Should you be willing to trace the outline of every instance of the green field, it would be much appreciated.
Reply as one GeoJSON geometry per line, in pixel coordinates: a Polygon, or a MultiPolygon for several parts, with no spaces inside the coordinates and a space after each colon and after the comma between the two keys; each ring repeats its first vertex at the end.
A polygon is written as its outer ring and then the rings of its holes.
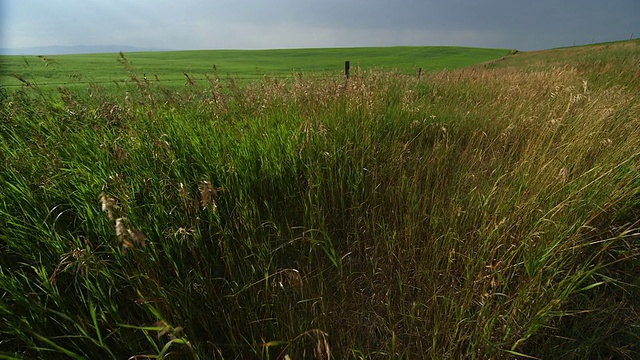
{"type": "MultiPolygon", "coordinates": [[[[389,47],[385,48],[342,48],[320,49],[268,50],[226,50],[128,53],[124,54],[132,67],[141,78],[146,74],[149,79],[156,80],[156,76],[166,85],[183,86],[186,82],[185,72],[195,79],[205,80],[205,75],[213,76],[215,66],[220,77],[232,76],[235,80],[244,79],[258,79],[264,76],[289,76],[294,73],[318,73],[339,74],[344,68],[344,62],[348,60],[354,68],[368,69],[375,67],[390,70],[394,69],[407,74],[416,74],[419,68],[428,71],[458,68],[496,59],[508,54],[509,50],[453,47],[389,47]]],[[[14,75],[41,86],[50,85],[54,86],[93,83],[103,84],[128,81],[128,72],[123,69],[119,54],[89,54],[85,55],[33,56],[0,56],[0,84],[13,87],[23,85],[14,75]]]]}
{"type": "MultiPolygon", "coordinates": [[[[640,40],[518,54],[496,61],[505,51],[497,51],[483,63],[477,54],[466,59],[477,65],[451,70],[430,71],[417,79],[414,66],[428,67],[413,59],[398,71],[383,71],[398,59],[350,58],[363,68],[346,80],[331,64],[346,57],[342,53],[313,69],[313,60],[305,57],[306,70],[287,76],[294,62],[249,61],[235,70],[207,53],[173,53],[173,66],[160,67],[162,54],[127,54],[123,65],[115,55],[95,55],[113,66],[113,70],[85,64],[94,56],[71,56],[87,81],[126,80],[126,85],[76,84],[72,87],[18,86],[0,94],[0,359],[155,359],[638,359],[640,350],[640,40]],[[167,78],[187,70],[197,81],[177,84],[142,80],[140,73],[152,74],[150,62],[167,78]],[[240,81],[223,74],[245,76],[252,71],[256,81],[240,81]],[[201,80],[215,63],[221,76],[201,80]],[[192,64],[201,55],[201,68],[192,64]]],[[[24,69],[56,68],[31,57],[24,69]]],[[[63,57],[54,57],[61,68],[70,68],[63,57]]]]}

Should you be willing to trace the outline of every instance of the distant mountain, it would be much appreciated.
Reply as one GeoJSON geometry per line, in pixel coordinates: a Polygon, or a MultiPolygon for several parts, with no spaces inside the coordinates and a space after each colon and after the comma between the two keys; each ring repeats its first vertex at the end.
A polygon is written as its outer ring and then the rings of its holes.
{"type": "Polygon", "coordinates": [[[48,46],[19,48],[0,48],[0,55],[51,55],[74,54],[97,53],[131,52],[156,51],[165,51],[169,49],[166,49],[143,48],[125,45],[100,45],[96,46],[88,45],[77,45],[75,46],[48,46]]]}

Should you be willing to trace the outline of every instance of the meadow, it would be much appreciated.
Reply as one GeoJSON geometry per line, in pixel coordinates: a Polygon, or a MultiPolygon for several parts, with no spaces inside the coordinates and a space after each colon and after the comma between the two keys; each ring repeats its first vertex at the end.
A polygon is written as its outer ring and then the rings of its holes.
{"type": "Polygon", "coordinates": [[[144,77],[144,62],[129,54],[120,57],[120,70],[128,82],[119,86],[98,83],[53,89],[30,85],[2,91],[0,101],[0,358],[147,359],[161,358],[212,359],[352,359],[636,358],[640,356],[640,108],[640,40],[518,54],[473,66],[426,72],[418,79],[410,66],[402,70],[355,67],[349,79],[319,69],[244,81],[211,73],[175,87],[144,77]]]}
{"type": "MultiPolygon", "coordinates": [[[[186,82],[185,72],[192,79],[205,81],[208,76],[232,77],[235,81],[257,80],[265,76],[276,77],[289,77],[294,73],[335,75],[343,71],[345,61],[350,61],[352,66],[364,69],[375,67],[399,71],[406,74],[416,74],[420,67],[425,71],[459,68],[498,58],[508,54],[509,50],[453,47],[392,47],[388,48],[348,48],[272,50],[219,50],[125,53],[127,61],[142,79],[146,73],[149,80],[159,80],[165,87],[182,88],[186,82]]],[[[0,56],[0,84],[11,88],[24,85],[15,75],[44,88],[61,86],[82,88],[89,84],[125,84],[131,80],[123,70],[122,62],[118,54],[82,54],[84,55],[0,56]]]]}

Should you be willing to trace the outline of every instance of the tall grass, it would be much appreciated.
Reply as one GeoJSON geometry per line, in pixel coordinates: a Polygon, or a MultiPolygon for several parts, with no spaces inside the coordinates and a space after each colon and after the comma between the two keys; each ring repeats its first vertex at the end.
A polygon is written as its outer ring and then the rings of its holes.
{"type": "Polygon", "coordinates": [[[503,358],[522,356],[546,358],[637,357],[639,352],[638,303],[640,114],[635,92],[638,53],[607,73],[614,79],[628,73],[626,83],[589,82],[589,69],[562,62],[540,71],[517,67],[473,68],[428,74],[419,79],[392,72],[359,71],[349,79],[300,75],[288,80],[266,78],[244,86],[215,77],[174,92],[132,75],[132,86],[107,90],[94,85],[81,92],[62,89],[54,98],[29,87],[2,98],[0,130],[0,219],[1,349],[3,357],[150,358],[503,358]]]}

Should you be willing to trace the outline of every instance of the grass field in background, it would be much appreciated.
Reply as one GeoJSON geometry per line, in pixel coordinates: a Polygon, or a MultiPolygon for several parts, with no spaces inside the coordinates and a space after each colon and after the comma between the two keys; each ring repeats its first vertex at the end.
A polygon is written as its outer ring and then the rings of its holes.
{"type": "MultiPolygon", "coordinates": [[[[149,79],[154,80],[156,75],[165,85],[180,86],[186,84],[185,72],[196,79],[205,80],[205,74],[212,76],[214,64],[220,77],[232,76],[235,80],[248,79],[257,79],[265,76],[288,76],[296,72],[326,74],[336,75],[343,71],[345,61],[350,61],[352,66],[364,69],[375,68],[395,69],[406,74],[416,74],[419,67],[426,71],[458,68],[496,59],[508,54],[509,50],[499,49],[467,48],[456,47],[380,47],[376,48],[339,48],[317,49],[265,50],[221,50],[125,53],[125,57],[142,78],[145,73],[149,79]]],[[[13,76],[16,74],[26,80],[42,86],[49,84],[55,86],[76,84],[97,83],[101,84],[126,81],[129,75],[123,70],[118,54],[87,54],[82,55],[24,56],[0,56],[0,84],[11,86],[19,86],[23,84],[13,76]]]]}
{"type": "MultiPolygon", "coordinates": [[[[105,56],[127,79],[127,86],[19,87],[0,95],[0,359],[66,358],[79,359],[305,359],[549,359],[640,358],[640,65],[640,41],[625,42],[511,55],[502,60],[459,69],[427,72],[418,80],[407,63],[406,73],[364,68],[345,80],[338,69],[325,76],[320,70],[243,82],[226,77],[223,64],[208,81],[199,81],[177,87],[142,80],[145,62],[142,58],[105,56]]],[[[97,76],[98,69],[90,68],[85,76],[97,76]]],[[[194,55],[176,52],[190,62],[194,55]]],[[[211,67],[207,58],[201,72],[211,67]]]]}

